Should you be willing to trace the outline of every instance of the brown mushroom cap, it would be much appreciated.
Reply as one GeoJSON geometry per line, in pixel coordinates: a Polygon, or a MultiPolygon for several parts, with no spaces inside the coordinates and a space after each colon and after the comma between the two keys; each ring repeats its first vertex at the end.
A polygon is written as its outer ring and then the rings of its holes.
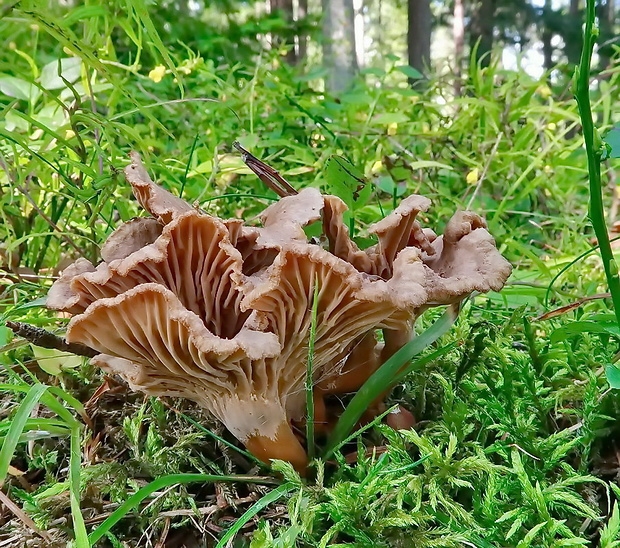
{"type": "Polygon", "coordinates": [[[430,201],[420,196],[407,197],[395,211],[368,230],[379,238],[378,244],[362,251],[350,238],[342,219],[346,206],[335,196],[322,196],[317,189],[306,189],[267,208],[260,217],[264,227],[245,227],[240,219],[223,221],[197,210],[152,182],[136,154],[125,173],[140,203],[153,215],[154,219],[133,219],[115,231],[102,248],[103,262],[96,267],[83,258],[67,268],[49,292],[47,306],[75,314],[68,327],[67,340],[87,345],[101,352],[92,362],[125,378],[133,388],[155,396],[168,395],[189,398],[212,412],[260,459],[286,458],[302,472],[306,465],[305,451],[291,429],[291,420],[302,420],[305,412],[304,384],[315,285],[318,289],[314,368],[317,393],[334,393],[357,388],[382,362],[410,339],[416,318],[428,306],[461,300],[470,292],[501,288],[510,272],[510,265],[500,256],[481,219],[471,212],[456,213],[442,238],[421,227],[417,215],[430,207],[430,201]],[[308,243],[303,227],[322,218],[330,250],[308,243]],[[383,328],[385,347],[377,346],[374,332],[383,328]]]}
{"type": "Polygon", "coordinates": [[[158,221],[152,218],[135,218],[125,223],[124,223],[111,234],[101,248],[101,256],[102,260],[108,263],[118,259],[123,259],[147,245],[152,244],[162,233],[163,227],[158,221]]]}
{"type": "Polygon", "coordinates": [[[265,209],[259,216],[263,224],[263,228],[258,229],[257,245],[264,247],[280,247],[295,241],[306,243],[307,239],[302,228],[320,219],[323,206],[323,197],[318,189],[312,188],[305,188],[295,195],[285,197],[265,209]]]}
{"type": "Polygon", "coordinates": [[[130,155],[132,162],[125,169],[125,176],[127,180],[131,185],[135,196],[141,206],[162,223],[168,223],[177,216],[193,209],[188,203],[159,186],[153,182],[145,168],[138,153],[132,151],[130,155]]]}

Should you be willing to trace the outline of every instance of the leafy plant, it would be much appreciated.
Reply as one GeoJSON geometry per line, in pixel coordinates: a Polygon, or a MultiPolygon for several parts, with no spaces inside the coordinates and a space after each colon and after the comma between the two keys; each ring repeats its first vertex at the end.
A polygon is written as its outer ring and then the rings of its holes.
{"type": "Polygon", "coordinates": [[[598,29],[594,28],[596,14],[594,0],[588,0],[586,4],[586,15],[584,33],[584,42],[580,64],[575,70],[575,96],[579,107],[588,161],[590,188],[590,217],[597,239],[602,260],[618,323],[620,326],[620,277],[617,264],[612,251],[604,212],[603,195],[601,179],[601,162],[605,155],[606,150],[599,132],[594,126],[592,114],[589,86],[591,63],[595,40],[598,35],[598,29]]]}

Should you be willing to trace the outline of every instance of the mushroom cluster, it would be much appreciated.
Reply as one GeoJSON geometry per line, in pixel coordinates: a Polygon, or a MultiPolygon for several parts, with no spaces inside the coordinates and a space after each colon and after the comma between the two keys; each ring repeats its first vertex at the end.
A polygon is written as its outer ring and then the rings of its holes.
{"type": "Polygon", "coordinates": [[[316,420],[327,421],[324,396],[357,390],[379,365],[412,337],[415,320],[426,308],[458,302],[474,291],[500,290],[511,272],[510,264],[499,254],[482,218],[471,212],[456,212],[441,237],[421,227],[416,216],[430,207],[429,199],[409,195],[391,214],[369,228],[379,243],[362,251],[351,239],[342,218],[347,206],[338,198],[308,187],[273,204],[260,214],[261,227],[247,226],[241,219],[223,220],[199,210],[152,182],[137,154],[132,154],[132,162],[124,171],[138,201],[152,215],[125,222],[108,238],[101,250],[102,262],[96,266],[82,257],[66,269],[47,294],[47,307],[73,314],[67,330],[67,341],[85,344],[100,352],[92,362],[127,381],[132,388],[154,396],[184,397],[193,400],[216,416],[255,456],[266,462],[275,458],[289,461],[302,472],[307,466],[307,454],[291,423],[305,419],[305,380],[312,306],[316,286],[318,294],[314,357],[316,420]],[[321,221],[325,245],[310,243],[303,227],[321,221]],[[381,344],[376,337],[379,329],[383,334],[381,344]]]}

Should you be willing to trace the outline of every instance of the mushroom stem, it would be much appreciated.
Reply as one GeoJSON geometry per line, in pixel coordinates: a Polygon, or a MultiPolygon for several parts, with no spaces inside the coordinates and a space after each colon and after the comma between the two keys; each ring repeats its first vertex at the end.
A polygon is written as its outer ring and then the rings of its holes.
{"type": "MultiPolygon", "coordinates": [[[[384,342],[384,346],[380,353],[380,364],[384,363],[390,358],[401,348],[411,340],[412,336],[412,330],[408,328],[401,330],[383,330],[384,342]]],[[[390,386],[387,390],[383,391],[370,405],[362,417],[362,422],[365,423],[372,421],[375,417],[386,410],[385,399],[394,386],[390,386]]]]}
{"type": "Polygon", "coordinates": [[[297,471],[304,477],[307,472],[308,458],[305,450],[293,432],[291,426],[286,422],[282,422],[278,427],[273,438],[258,434],[253,434],[244,442],[247,449],[256,457],[269,465],[271,459],[278,459],[290,462],[297,471]]]}
{"type": "Polygon", "coordinates": [[[378,356],[375,350],[377,342],[373,331],[369,331],[355,342],[351,351],[343,367],[338,376],[319,383],[317,388],[325,394],[343,394],[353,392],[359,389],[377,369],[380,364],[377,360],[378,356]]]}

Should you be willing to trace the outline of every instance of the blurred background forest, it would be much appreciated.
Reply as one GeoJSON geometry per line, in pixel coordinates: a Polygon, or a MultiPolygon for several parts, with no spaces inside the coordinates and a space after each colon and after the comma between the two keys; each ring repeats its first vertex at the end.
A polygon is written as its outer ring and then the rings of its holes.
{"type": "MultiPolygon", "coordinates": [[[[522,69],[535,78],[550,70],[554,82],[571,73],[572,67],[578,62],[582,44],[583,0],[455,0],[449,1],[427,0],[274,0],[260,1],[218,0],[209,2],[189,1],[160,2],[152,17],[162,39],[168,44],[181,44],[218,64],[239,62],[252,63],[261,52],[267,49],[279,49],[287,63],[307,68],[311,77],[325,77],[329,91],[346,89],[357,74],[372,74],[373,70],[383,70],[392,63],[408,64],[413,70],[403,71],[410,77],[450,74],[459,77],[471,57],[486,67],[492,60],[491,53],[495,47],[500,67],[507,69],[522,69]]],[[[597,13],[600,24],[599,54],[601,68],[607,68],[618,42],[617,7],[614,0],[605,0],[599,4],[597,13]]]]}

